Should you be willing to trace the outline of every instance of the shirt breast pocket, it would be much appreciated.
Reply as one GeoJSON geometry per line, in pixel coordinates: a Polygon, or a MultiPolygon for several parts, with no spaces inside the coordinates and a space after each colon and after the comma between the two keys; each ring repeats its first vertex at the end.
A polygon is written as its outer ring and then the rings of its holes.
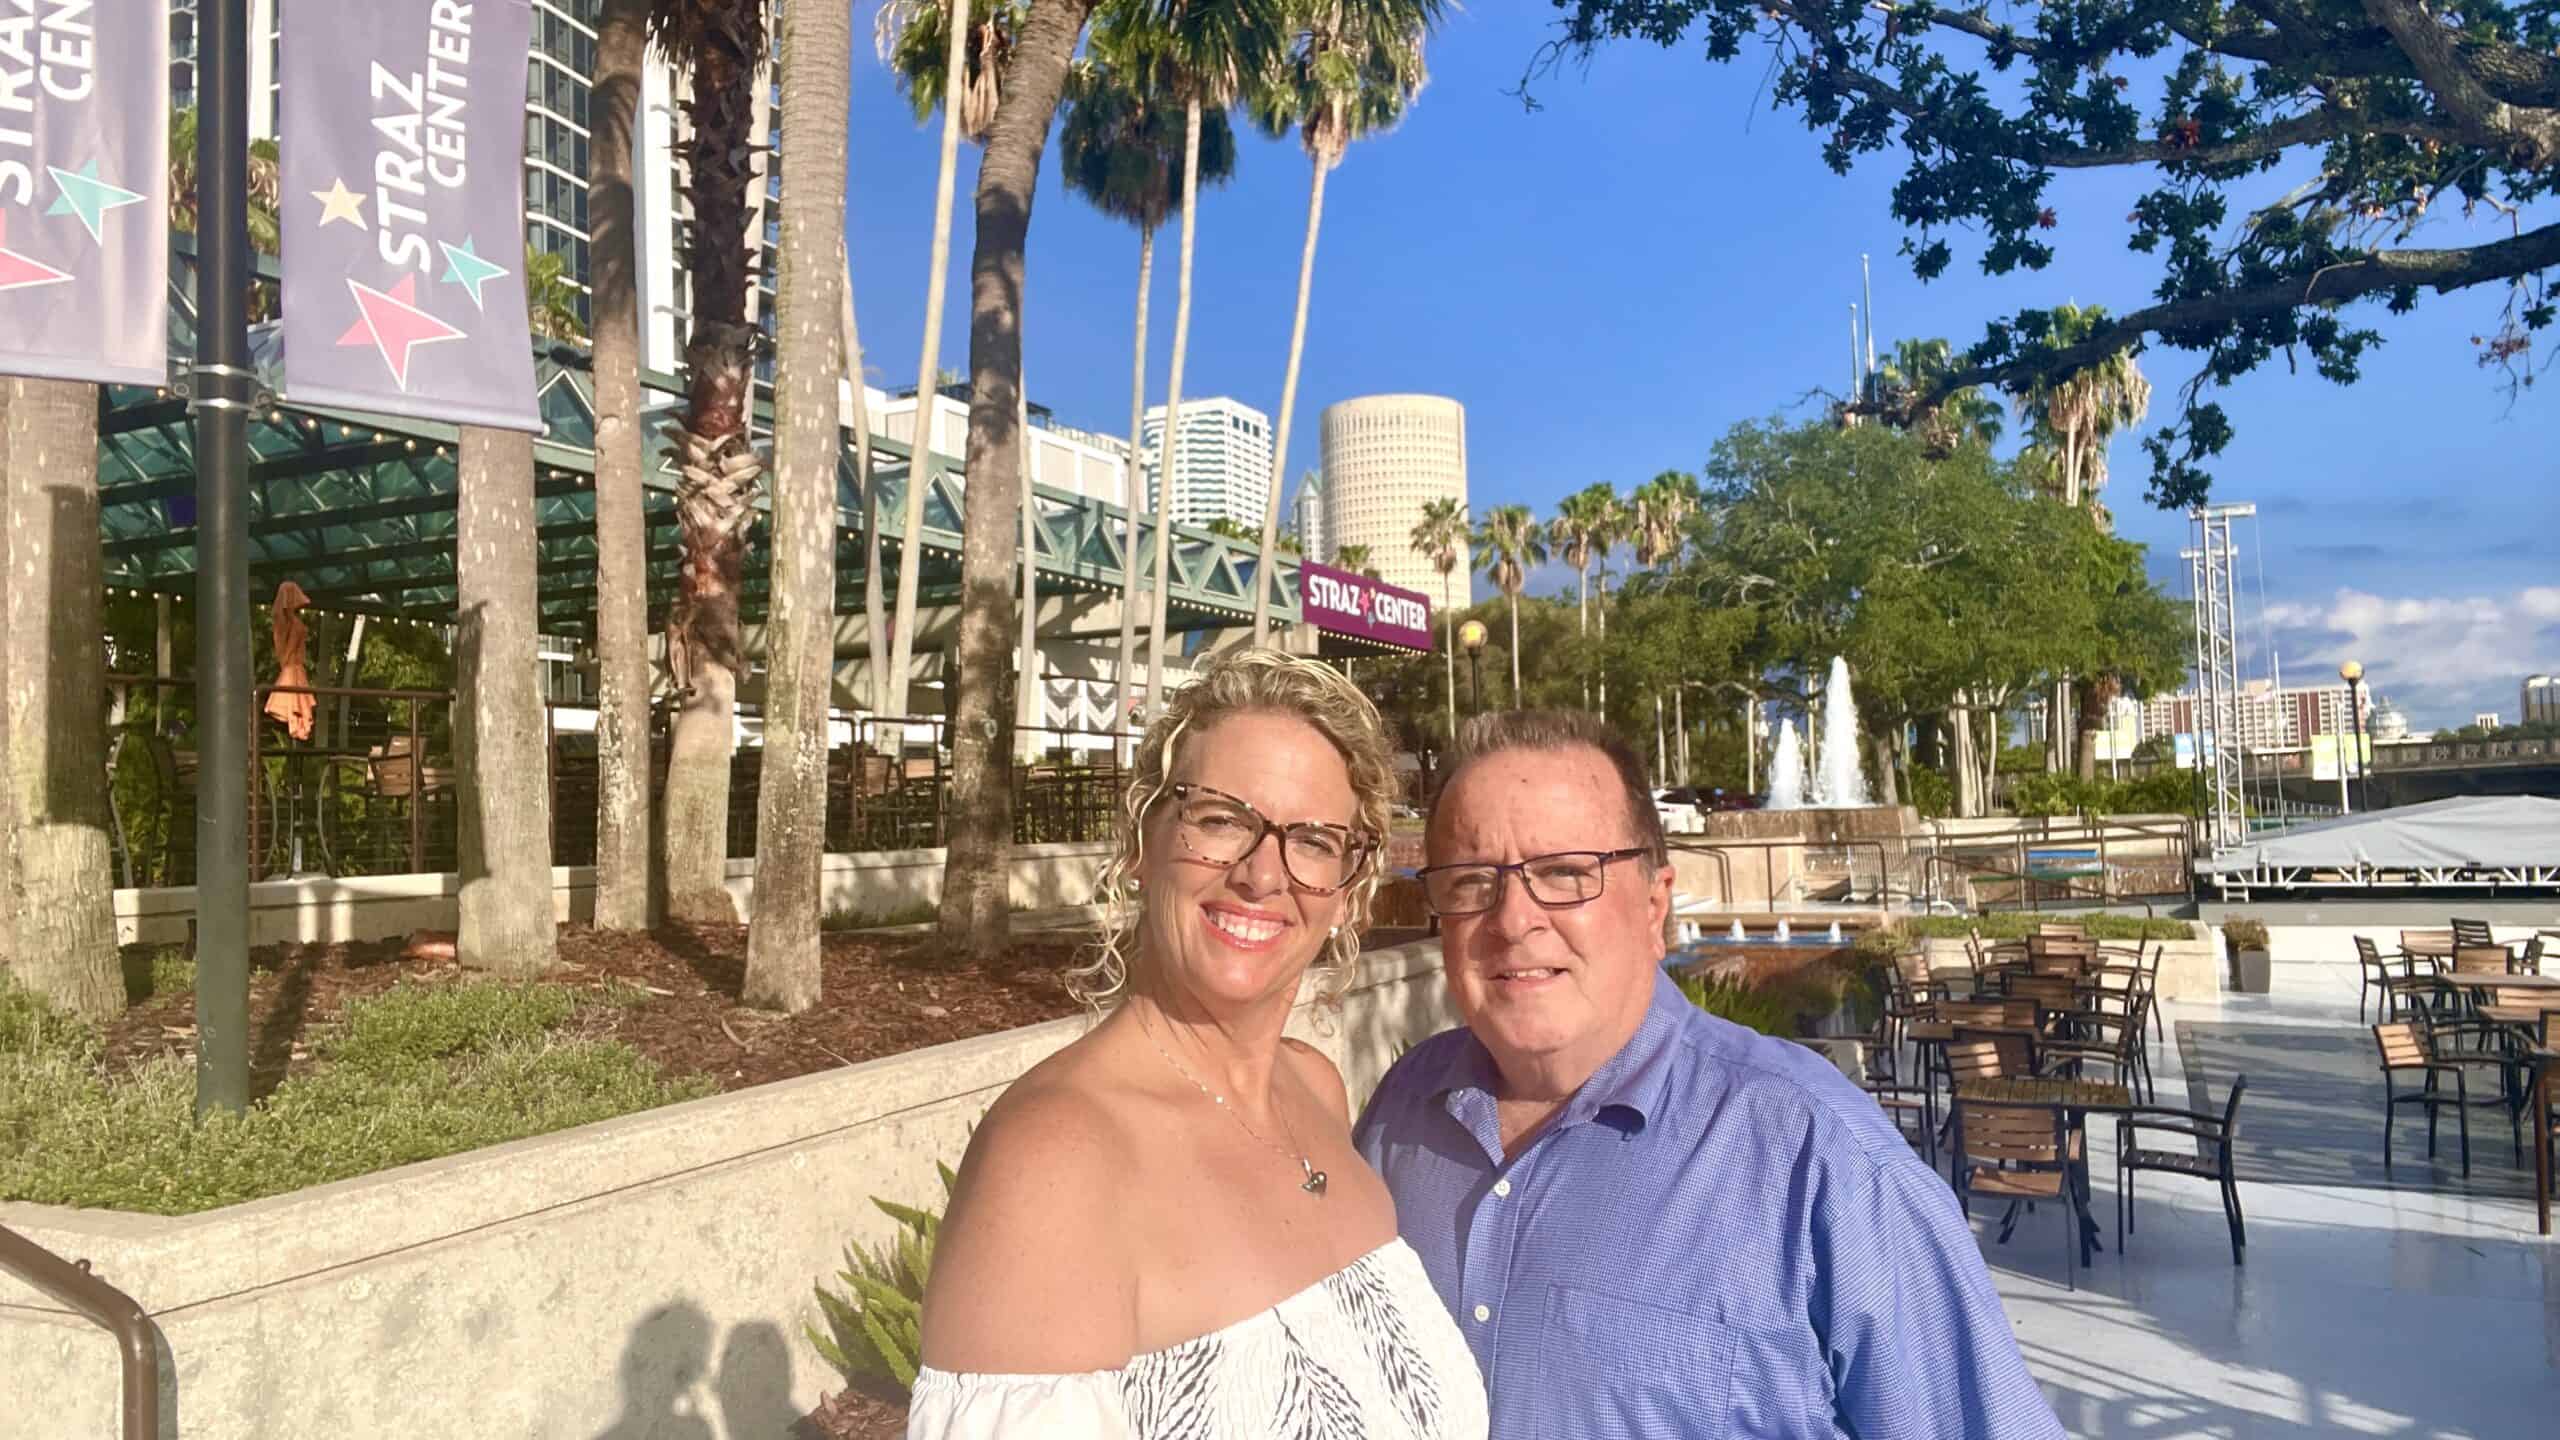
{"type": "Polygon", "coordinates": [[[1540,1433],[1552,1440],[1601,1440],[1605,1437],[1679,1436],[1686,1440],[1718,1440],[1728,1434],[1729,1398],[1736,1347],[1735,1333],[1716,1321],[1684,1311],[1573,1286],[1553,1285],[1546,1311],[1540,1408],[1546,1421],[1540,1433]]]}

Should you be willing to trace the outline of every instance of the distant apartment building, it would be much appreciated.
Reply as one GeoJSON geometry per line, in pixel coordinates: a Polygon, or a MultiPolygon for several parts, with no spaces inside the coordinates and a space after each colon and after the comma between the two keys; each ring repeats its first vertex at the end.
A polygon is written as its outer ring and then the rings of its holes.
{"type": "Polygon", "coordinates": [[[2560,675],[2538,674],[2526,678],[2520,688],[2520,724],[2560,723],[2560,675]]]}
{"type": "MultiPolygon", "coordinates": [[[[1270,494],[1273,439],[1268,415],[1229,396],[1184,401],[1180,408],[1181,432],[1173,453],[1174,472],[1172,516],[1180,524],[1203,525],[1222,517],[1259,534],[1270,494]]],[[[1140,471],[1148,480],[1147,497],[1141,508],[1152,512],[1164,435],[1164,406],[1154,406],[1145,411],[1141,438],[1140,471]]]]}
{"type": "MultiPolygon", "coordinates": [[[[1324,533],[1330,554],[1354,544],[1368,547],[1371,567],[1389,584],[1417,591],[1437,605],[1444,603],[1441,576],[1429,559],[1412,549],[1411,534],[1428,501],[1445,497],[1467,502],[1465,408],[1455,399],[1430,395],[1400,394],[1360,397],[1328,406],[1321,418],[1324,533]]],[[[1468,547],[1461,543],[1449,597],[1462,606],[1470,597],[1471,562],[1468,547]]]]}
{"type": "MultiPolygon", "coordinates": [[[[1057,423],[1046,408],[1030,405],[1032,476],[1037,485],[1067,491],[1115,505],[1127,504],[1127,445],[1119,439],[1057,423]]],[[[969,390],[965,382],[947,385],[934,397],[930,449],[954,460],[967,460],[969,390]]],[[[865,396],[873,433],[903,445],[911,444],[917,432],[915,393],[893,394],[867,386],[865,396]]]]}
{"type": "Polygon", "coordinates": [[[1301,482],[1295,499],[1293,511],[1295,530],[1303,557],[1318,563],[1330,563],[1333,552],[1325,515],[1324,488],[1320,474],[1310,474],[1301,482]]]}
{"type": "Polygon", "coordinates": [[[2503,727],[2502,717],[2497,711],[2476,712],[2471,721],[2472,725],[2483,730],[2496,730],[2503,727]]]}
{"type": "MultiPolygon", "coordinates": [[[[2249,750],[2264,751],[2305,748],[2316,735],[2338,735],[2350,732],[2350,689],[2343,683],[2310,687],[2277,687],[2267,679],[2245,681],[2236,708],[2234,740],[2249,750]]],[[[2200,713],[2206,708],[2195,692],[2187,691],[2143,701],[2139,739],[2199,733],[2199,729],[2211,729],[2210,717],[2200,713]]],[[[2369,716],[2374,701],[2369,689],[2361,693],[2362,708],[2369,716]]]]}

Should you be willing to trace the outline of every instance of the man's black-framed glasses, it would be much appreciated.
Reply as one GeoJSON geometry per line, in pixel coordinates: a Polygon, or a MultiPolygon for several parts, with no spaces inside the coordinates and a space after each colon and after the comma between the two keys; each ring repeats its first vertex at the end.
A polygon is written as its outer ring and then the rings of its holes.
{"type": "Polygon", "coordinates": [[[1166,791],[1173,803],[1177,839],[1192,857],[1226,868],[1245,861],[1272,833],[1280,837],[1279,851],[1285,873],[1296,888],[1320,894],[1335,893],[1361,878],[1376,847],[1360,833],[1342,825],[1309,821],[1283,823],[1270,820],[1243,799],[1203,785],[1176,782],[1166,791]]]}
{"type": "Polygon", "coordinates": [[[1500,905],[1506,876],[1517,874],[1533,902],[1549,910],[1571,908],[1595,900],[1603,893],[1608,864],[1651,854],[1648,846],[1604,851],[1559,852],[1532,857],[1516,863],[1465,862],[1424,868],[1417,873],[1433,913],[1443,917],[1474,915],[1490,911],[1500,905]]]}

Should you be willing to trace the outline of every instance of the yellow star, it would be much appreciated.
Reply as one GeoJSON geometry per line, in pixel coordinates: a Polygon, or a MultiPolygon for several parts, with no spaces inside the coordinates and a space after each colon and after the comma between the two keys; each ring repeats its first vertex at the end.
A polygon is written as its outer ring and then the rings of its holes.
{"type": "Polygon", "coordinates": [[[311,196],[322,203],[324,211],[318,224],[324,227],[328,224],[341,221],[352,224],[361,229],[369,228],[361,208],[365,197],[348,189],[342,178],[334,179],[331,190],[310,192],[311,196]]]}

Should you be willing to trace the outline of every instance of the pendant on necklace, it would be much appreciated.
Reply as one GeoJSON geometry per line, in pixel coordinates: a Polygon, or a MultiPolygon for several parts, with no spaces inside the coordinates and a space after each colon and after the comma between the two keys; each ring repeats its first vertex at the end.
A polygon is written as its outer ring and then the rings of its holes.
{"type": "Polygon", "coordinates": [[[1328,1178],[1326,1172],[1314,1168],[1311,1161],[1301,1156],[1301,1164],[1307,1176],[1300,1188],[1305,1191],[1315,1195],[1320,1198],[1324,1195],[1328,1178]]]}

